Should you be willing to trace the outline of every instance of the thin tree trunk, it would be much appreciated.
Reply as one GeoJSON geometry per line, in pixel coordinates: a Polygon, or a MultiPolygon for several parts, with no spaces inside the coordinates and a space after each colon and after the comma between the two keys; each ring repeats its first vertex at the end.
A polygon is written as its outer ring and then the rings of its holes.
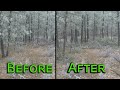
{"type": "Polygon", "coordinates": [[[113,24],[113,20],[112,18],[112,22],[111,31],[111,41],[112,39],[112,34],[113,24]]]}
{"type": "Polygon", "coordinates": [[[0,36],[1,44],[1,50],[2,58],[6,57],[5,56],[4,51],[4,45],[2,36],[0,36]]]}
{"type": "Polygon", "coordinates": [[[71,28],[71,36],[70,43],[71,41],[70,48],[70,54],[72,52],[72,48],[73,38],[73,30],[71,28]]]}
{"type": "Polygon", "coordinates": [[[107,26],[107,37],[109,37],[108,27],[108,23],[107,26]]]}
{"type": "Polygon", "coordinates": [[[85,33],[84,38],[85,43],[87,41],[86,38],[87,40],[86,34],[87,36],[86,29],[86,16],[85,14],[84,21],[84,35],[85,33]]]}
{"type": "Polygon", "coordinates": [[[65,20],[64,18],[65,23],[64,27],[63,36],[64,40],[63,45],[63,58],[65,56],[65,52],[66,42],[66,35],[67,23],[67,18],[68,12],[66,10],[65,15],[65,20]]]}
{"type": "Polygon", "coordinates": [[[104,38],[104,10],[103,12],[103,18],[102,29],[102,38],[104,38]]]}
{"type": "Polygon", "coordinates": [[[39,35],[40,25],[39,27],[40,23],[40,19],[39,18],[40,18],[40,14],[38,13],[38,25],[37,36],[37,45],[39,41],[39,35]]]}
{"type": "Polygon", "coordinates": [[[58,50],[59,47],[59,45],[58,34],[57,22],[58,24],[57,19],[58,12],[56,10],[55,12],[55,26],[56,38],[56,47],[58,50]]]}
{"type": "Polygon", "coordinates": [[[2,58],[6,57],[5,56],[4,51],[4,46],[3,37],[2,33],[3,35],[3,31],[1,27],[2,27],[1,24],[1,20],[2,22],[1,17],[2,11],[0,11],[0,34],[1,32],[0,38],[0,42],[1,50],[2,58]]]}
{"type": "Polygon", "coordinates": [[[94,24],[93,35],[93,40],[95,40],[95,35],[96,37],[95,33],[96,35],[96,25],[95,16],[95,12],[94,14],[94,24]]]}
{"type": "Polygon", "coordinates": [[[89,22],[88,13],[87,15],[87,41],[88,43],[89,35],[89,22]]]}
{"type": "Polygon", "coordinates": [[[75,44],[79,43],[78,42],[78,38],[77,29],[75,29],[75,44]]]}
{"type": "Polygon", "coordinates": [[[31,22],[30,15],[28,16],[29,28],[28,26],[29,34],[29,44],[31,41],[31,22]]]}
{"type": "Polygon", "coordinates": [[[119,11],[117,11],[118,23],[118,48],[120,45],[120,34],[119,23],[119,11]]]}
{"type": "Polygon", "coordinates": [[[48,40],[48,10],[47,13],[47,19],[46,26],[45,35],[45,39],[48,40]]]}
{"type": "Polygon", "coordinates": [[[82,14],[82,19],[81,30],[81,45],[83,42],[83,28],[84,20],[84,16],[82,14]]]}
{"type": "Polygon", "coordinates": [[[32,14],[31,12],[31,41],[33,41],[34,33],[33,26],[32,28],[33,23],[33,19],[32,14]]]}
{"type": "Polygon", "coordinates": [[[6,55],[7,57],[9,54],[9,47],[11,36],[11,20],[12,16],[12,12],[11,10],[9,16],[9,20],[8,33],[8,43],[6,55]]]}

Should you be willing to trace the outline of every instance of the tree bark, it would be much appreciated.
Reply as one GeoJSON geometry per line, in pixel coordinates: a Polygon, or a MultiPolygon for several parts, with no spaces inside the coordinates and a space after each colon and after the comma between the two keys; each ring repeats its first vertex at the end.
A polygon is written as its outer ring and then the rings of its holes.
{"type": "Polygon", "coordinates": [[[93,42],[95,39],[95,14],[94,16],[94,22],[93,33],[93,42]]]}
{"type": "Polygon", "coordinates": [[[107,23],[107,37],[109,37],[108,25],[107,23]]]}
{"type": "Polygon", "coordinates": [[[7,57],[9,54],[9,46],[11,38],[11,20],[12,16],[12,12],[11,10],[9,16],[9,20],[8,33],[8,44],[6,54],[7,57]]]}
{"type": "Polygon", "coordinates": [[[104,38],[104,10],[103,12],[103,18],[102,29],[102,38],[104,38]]]}
{"type": "Polygon", "coordinates": [[[58,12],[56,10],[55,12],[55,26],[56,38],[56,47],[58,50],[59,47],[59,45],[58,34],[57,22],[58,24],[57,19],[58,12]]]}
{"type": "Polygon", "coordinates": [[[120,34],[119,23],[119,11],[117,11],[118,23],[118,48],[120,45],[120,34]]]}
{"type": "Polygon", "coordinates": [[[45,39],[48,40],[48,10],[47,13],[47,19],[46,26],[45,35],[45,39]]]}
{"type": "Polygon", "coordinates": [[[86,41],[87,37],[86,26],[86,14],[84,17],[84,40],[86,43],[87,39],[86,41]]]}
{"type": "Polygon", "coordinates": [[[89,22],[88,13],[87,15],[87,41],[88,43],[89,35],[89,22]]]}
{"type": "Polygon", "coordinates": [[[63,58],[65,56],[65,52],[66,42],[66,36],[67,38],[66,34],[67,24],[67,19],[68,11],[65,11],[65,17],[64,21],[65,23],[63,33],[64,42],[63,43],[63,58]]]}
{"type": "Polygon", "coordinates": [[[75,29],[75,44],[79,43],[78,42],[78,36],[77,29],[75,29]]]}
{"type": "Polygon", "coordinates": [[[82,14],[82,19],[81,30],[81,45],[83,42],[83,31],[84,27],[83,29],[84,20],[84,16],[82,14]]]}

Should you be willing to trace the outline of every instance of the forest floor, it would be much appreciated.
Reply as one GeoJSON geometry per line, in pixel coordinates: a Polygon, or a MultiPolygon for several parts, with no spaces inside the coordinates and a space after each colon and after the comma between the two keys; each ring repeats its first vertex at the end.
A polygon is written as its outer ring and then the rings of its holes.
{"type": "Polygon", "coordinates": [[[0,60],[0,78],[3,79],[54,79],[55,77],[55,67],[54,69],[55,65],[54,48],[55,47],[49,48],[49,46],[42,46],[36,47],[26,46],[24,47],[19,51],[14,52],[10,53],[9,57],[7,57],[3,59],[0,60]],[[7,74],[6,65],[7,67],[7,62],[8,62],[11,61],[15,63],[16,64],[27,64],[31,65],[32,64],[37,64],[35,65],[41,64],[45,65],[48,64],[52,64],[52,68],[53,68],[52,74],[47,74],[39,73],[41,74],[35,73],[37,74],[32,74],[28,72],[24,74],[7,74]]]}
{"type": "Polygon", "coordinates": [[[57,78],[60,79],[60,78],[65,79],[120,79],[120,62],[119,62],[116,60],[115,59],[116,57],[119,61],[120,59],[120,50],[118,49],[106,48],[108,49],[91,49],[87,48],[85,49],[81,49],[80,52],[76,52],[70,53],[69,50],[66,49],[66,55],[64,60],[65,60],[63,64],[63,61],[58,61],[57,66],[57,78]],[[80,73],[76,74],[72,72],[69,74],[67,74],[67,72],[69,65],[72,61],[73,62],[77,65],[78,64],[103,64],[105,65],[105,69],[106,73],[99,73],[95,74],[91,73],[86,73],[82,70],[80,73]]]}

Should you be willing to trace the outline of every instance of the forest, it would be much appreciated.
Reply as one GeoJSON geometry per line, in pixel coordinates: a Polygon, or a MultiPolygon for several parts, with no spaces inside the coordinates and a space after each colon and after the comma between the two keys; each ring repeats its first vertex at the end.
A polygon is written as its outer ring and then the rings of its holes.
{"type": "Polygon", "coordinates": [[[60,78],[65,79],[120,79],[120,32],[120,12],[118,11],[56,11],[55,17],[56,25],[55,23],[56,39],[56,47],[57,73],[57,78],[60,79],[60,78]],[[92,73],[86,74],[83,72],[76,74],[72,72],[69,74],[66,73],[67,70],[70,62],[73,62],[77,64],[79,63],[84,64],[103,64],[107,67],[105,69],[106,73],[103,73],[91,74],[92,73]]]}
{"type": "Polygon", "coordinates": [[[39,78],[45,79],[49,79],[55,78],[54,71],[53,69],[53,73],[49,75],[47,74],[32,74],[28,73],[22,74],[7,74],[6,69],[6,63],[9,62],[13,62],[16,64],[41,64],[39,63],[46,64],[53,64],[53,68],[54,68],[55,62],[55,24],[55,16],[54,18],[55,12],[51,11],[0,11],[0,53],[0,78],[20,79],[41,79],[39,78]]]}

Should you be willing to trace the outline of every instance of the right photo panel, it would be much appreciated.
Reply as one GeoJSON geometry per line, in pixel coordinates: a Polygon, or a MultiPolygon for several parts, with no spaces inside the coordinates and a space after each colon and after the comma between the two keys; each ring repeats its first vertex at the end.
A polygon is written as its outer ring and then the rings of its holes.
{"type": "Polygon", "coordinates": [[[120,79],[120,12],[118,11],[55,11],[55,22],[56,42],[56,79],[120,79]]]}

